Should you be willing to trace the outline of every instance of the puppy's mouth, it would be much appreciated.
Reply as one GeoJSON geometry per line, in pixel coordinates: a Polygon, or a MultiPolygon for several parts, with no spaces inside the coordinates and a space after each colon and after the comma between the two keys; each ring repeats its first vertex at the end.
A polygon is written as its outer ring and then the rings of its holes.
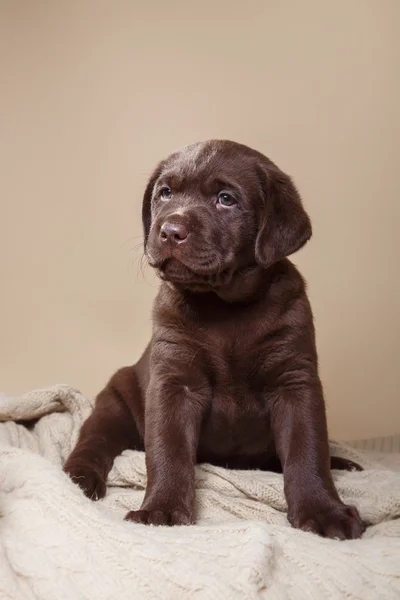
{"type": "Polygon", "coordinates": [[[155,261],[151,256],[148,256],[148,262],[157,272],[158,276],[165,281],[186,286],[215,287],[226,283],[232,278],[232,269],[221,267],[219,263],[212,261],[199,262],[198,264],[189,266],[174,256],[155,261]]]}

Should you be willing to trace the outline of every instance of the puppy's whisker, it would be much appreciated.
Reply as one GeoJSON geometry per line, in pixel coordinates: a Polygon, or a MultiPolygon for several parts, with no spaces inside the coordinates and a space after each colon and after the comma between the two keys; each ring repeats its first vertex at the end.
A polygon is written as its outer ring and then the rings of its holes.
{"type": "Polygon", "coordinates": [[[128,250],[128,252],[135,252],[139,250],[142,250],[143,252],[143,244],[140,242],[128,250]]]}
{"type": "Polygon", "coordinates": [[[140,271],[143,278],[143,279],[148,286],[153,288],[157,288],[159,286],[156,284],[151,284],[146,278],[146,270],[148,266],[147,258],[144,252],[141,256],[139,264],[140,271]]]}
{"type": "Polygon", "coordinates": [[[143,236],[142,234],[140,235],[131,237],[120,245],[120,247],[126,246],[126,244],[127,244],[140,238],[141,238],[142,242],[140,243],[143,243],[143,236]]]}
{"type": "Polygon", "coordinates": [[[144,281],[147,283],[145,276],[145,266],[144,261],[145,257],[143,253],[140,256],[140,257],[137,264],[138,265],[137,278],[139,275],[139,271],[144,281]]]}

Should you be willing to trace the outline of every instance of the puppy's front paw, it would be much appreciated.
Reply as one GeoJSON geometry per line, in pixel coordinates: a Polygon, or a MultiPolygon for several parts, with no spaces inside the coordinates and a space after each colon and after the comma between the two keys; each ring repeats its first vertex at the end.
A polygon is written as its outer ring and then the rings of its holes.
{"type": "Polygon", "coordinates": [[[67,461],[63,469],[78,486],[82,489],[86,496],[93,500],[98,500],[102,498],[106,495],[106,482],[91,466],[67,461]]]}
{"type": "Polygon", "coordinates": [[[150,508],[146,510],[142,509],[135,511],[131,511],[126,515],[125,520],[134,521],[132,522],[154,525],[190,525],[194,523],[194,518],[185,511],[180,509],[150,508]]]}
{"type": "Polygon", "coordinates": [[[293,512],[288,518],[293,527],[306,531],[313,532],[327,538],[343,540],[360,538],[365,530],[365,526],[356,508],[337,502],[317,507],[304,509],[299,509],[293,512]]]}

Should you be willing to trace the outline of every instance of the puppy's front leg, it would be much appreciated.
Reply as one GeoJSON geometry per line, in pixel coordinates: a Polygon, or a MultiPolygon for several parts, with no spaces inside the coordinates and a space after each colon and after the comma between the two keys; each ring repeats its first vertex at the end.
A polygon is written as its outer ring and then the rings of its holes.
{"type": "Polygon", "coordinates": [[[157,371],[152,374],[146,397],[145,426],[145,442],[147,477],[147,486],[144,500],[140,510],[128,512],[126,519],[142,523],[158,525],[187,525],[195,522],[195,466],[201,421],[204,411],[206,399],[200,394],[192,391],[178,376],[163,374],[157,371]]]}
{"type": "Polygon", "coordinates": [[[356,507],[345,505],[339,497],[331,476],[328,439],[325,410],[321,385],[314,377],[305,384],[294,387],[290,386],[280,388],[272,404],[271,413],[272,428],[276,446],[283,468],[285,493],[288,505],[288,520],[294,527],[313,532],[330,538],[349,539],[360,537],[365,529],[356,507]]]}

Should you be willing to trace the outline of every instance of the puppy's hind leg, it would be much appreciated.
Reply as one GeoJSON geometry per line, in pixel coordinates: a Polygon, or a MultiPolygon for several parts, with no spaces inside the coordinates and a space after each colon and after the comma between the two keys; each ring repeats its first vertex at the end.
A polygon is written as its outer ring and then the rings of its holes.
{"type": "Polygon", "coordinates": [[[118,371],[96,398],[94,411],[84,423],[81,429],[77,444],[64,465],[64,470],[82,489],[89,498],[97,500],[105,496],[107,476],[112,467],[115,457],[127,449],[143,450],[144,446],[133,415],[126,402],[126,396],[130,395],[129,402],[130,406],[134,402],[136,413],[141,411],[140,389],[137,380],[134,367],[126,367],[118,371]]]}

